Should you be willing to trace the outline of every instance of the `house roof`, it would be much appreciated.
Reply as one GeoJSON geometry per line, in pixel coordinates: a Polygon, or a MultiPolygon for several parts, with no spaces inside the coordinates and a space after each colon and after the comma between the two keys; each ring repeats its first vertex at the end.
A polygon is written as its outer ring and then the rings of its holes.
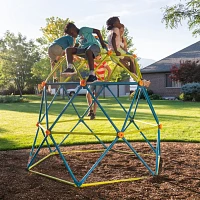
{"type": "Polygon", "coordinates": [[[141,73],[145,74],[146,73],[153,73],[166,72],[170,72],[171,67],[175,64],[179,65],[180,63],[180,61],[193,60],[200,60],[200,41],[197,42],[175,53],[148,66],[142,69],[141,68],[141,73]]]}

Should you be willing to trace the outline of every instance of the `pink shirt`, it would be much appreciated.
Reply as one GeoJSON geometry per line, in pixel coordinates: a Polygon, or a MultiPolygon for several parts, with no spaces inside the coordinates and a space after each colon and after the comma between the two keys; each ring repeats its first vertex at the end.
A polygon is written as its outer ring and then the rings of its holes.
{"type": "Polygon", "coordinates": [[[120,34],[119,28],[114,27],[113,29],[109,31],[108,38],[108,49],[110,50],[114,50],[112,44],[112,38],[114,32],[116,35],[116,39],[115,40],[117,49],[120,48],[121,39],[120,34]]]}

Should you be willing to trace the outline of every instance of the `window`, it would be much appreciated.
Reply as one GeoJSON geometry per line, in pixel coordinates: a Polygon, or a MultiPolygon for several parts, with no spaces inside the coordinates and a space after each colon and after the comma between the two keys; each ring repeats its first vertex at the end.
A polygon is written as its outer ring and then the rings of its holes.
{"type": "Polygon", "coordinates": [[[179,88],[181,88],[182,84],[182,83],[178,81],[174,81],[170,78],[170,74],[166,74],[166,87],[179,88]]]}

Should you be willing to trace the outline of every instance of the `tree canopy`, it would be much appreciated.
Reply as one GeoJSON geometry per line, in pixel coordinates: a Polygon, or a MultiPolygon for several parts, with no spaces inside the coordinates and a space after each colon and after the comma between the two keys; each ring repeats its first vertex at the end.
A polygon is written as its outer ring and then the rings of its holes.
{"type": "Polygon", "coordinates": [[[183,84],[196,82],[200,82],[200,65],[199,61],[188,61],[190,60],[183,62],[180,63],[180,66],[175,66],[177,65],[172,66],[171,71],[171,76],[170,74],[171,79],[175,81],[179,81],[183,83],[183,84]]]}
{"type": "Polygon", "coordinates": [[[192,30],[192,34],[195,36],[196,36],[200,35],[200,0],[191,0],[183,4],[184,3],[179,3],[172,6],[167,6],[164,8],[164,12],[162,22],[165,22],[167,29],[168,27],[172,29],[177,27],[183,23],[181,22],[185,20],[187,21],[189,30],[192,30]]]}
{"type": "MultiPolygon", "coordinates": [[[[47,53],[47,49],[50,43],[51,43],[56,39],[64,35],[64,26],[69,22],[74,22],[68,19],[70,18],[63,19],[56,17],[51,17],[46,19],[46,26],[41,28],[43,35],[42,37],[36,39],[36,42],[32,40],[28,41],[26,37],[19,33],[16,35],[9,31],[6,32],[2,38],[0,38],[0,87],[4,89],[10,85],[14,87],[18,86],[22,90],[33,87],[34,85],[39,83],[47,77],[51,70],[50,63],[47,53]]],[[[112,79],[113,81],[126,79],[129,77],[125,71],[124,72],[122,68],[118,67],[114,73],[112,79]]],[[[133,50],[132,48],[133,46],[132,39],[129,35],[128,29],[125,27],[125,36],[127,40],[129,50],[133,50]]],[[[104,26],[101,31],[104,39],[106,40],[107,36],[107,31],[104,26]]],[[[115,65],[110,63],[112,69],[115,65]]],[[[66,66],[66,63],[62,64],[66,66]]]]}
{"type": "Polygon", "coordinates": [[[5,84],[11,81],[11,80],[15,82],[19,85],[22,90],[27,86],[33,85],[34,80],[33,75],[31,72],[31,68],[35,62],[39,61],[40,57],[37,46],[36,46],[32,40],[27,41],[26,37],[20,33],[19,32],[17,36],[12,33],[8,31],[4,34],[4,36],[0,40],[0,74],[1,84],[5,84]]]}

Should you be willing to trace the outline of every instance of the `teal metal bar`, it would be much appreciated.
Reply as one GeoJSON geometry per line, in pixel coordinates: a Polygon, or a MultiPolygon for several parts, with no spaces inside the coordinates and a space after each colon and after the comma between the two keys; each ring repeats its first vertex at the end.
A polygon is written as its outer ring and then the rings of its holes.
{"type": "Polygon", "coordinates": [[[145,88],[141,88],[143,89],[143,92],[147,102],[148,102],[149,107],[151,110],[155,120],[156,120],[157,124],[159,124],[159,121],[153,107],[148,95],[146,89],[145,88]]]}
{"type": "Polygon", "coordinates": [[[111,151],[111,149],[118,140],[120,138],[116,137],[114,141],[113,139],[113,141],[107,148],[95,163],[86,174],[83,178],[79,181],[77,186],[80,187],[85,181],[92,172],[97,166],[105,156],[108,152],[110,149],[111,151]]]}
{"type": "Polygon", "coordinates": [[[106,117],[112,125],[114,129],[115,129],[118,134],[119,130],[115,125],[108,115],[100,104],[96,98],[89,89],[88,91],[94,100],[102,111],[106,117]]]}
{"type": "MultiPolygon", "coordinates": [[[[78,124],[82,122],[88,129],[96,138],[103,146],[104,148],[108,148],[107,147],[98,136],[93,133],[93,132],[85,122],[84,119],[83,119],[87,112],[87,109],[86,111],[81,117],[78,112],[73,103],[74,102],[71,102],[74,108],[74,109],[79,117],[79,120],[76,125],[72,128],[70,132],[74,132],[73,131],[78,125],[78,124]]],[[[59,146],[68,138],[69,134],[62,140],[62,141],[59,145],[59,146]]],[[[77,95],[80,90],[77,90],[76,94],[74,95],[77,95]]],[[[89,90],[90,90],[87,86],[86,84],[86,89],[89,90]]],[[[82,88],[80,85],[80,89],[82,88]]]]}
{"type": "Polygon", "coordinates": [[[46,116],[45,114],[46,118],[46,129],[49,130],[49,126],[48,113],[48,106],[47,99],[46,86],[43,87],[44,95],[45,106],[45,110],[46,116]]]}
{"type": "Polygon", "coordinates": [[[47,136],[42,140],[42,141],[34,155],[31,159],[27,166],[28,169],[32,164],[34,160],[38,154],[41,148],[42,147],[47,136]]]}
{"type": "Polygon", "coordinates": [[[70,174],[70,176],[71,176],[73,180],[76,185],[78,184],[78,182],[73,173],[68,163],[60,150],[60,149],[57,145],[57,144],[54,139],[51,133],[50,136],[50,137],[52,141],[55,146],[55,147],[57,150],[60,156],[63,161],[65,166],[70,174]]]}
{"type": "MultiPolygon", "coordinates": [[[[143,132],[140,131],[140,133],[143,137],[145,140],[149,145],[154,152],[155,153],[156,153],[156,149],[154,148],[150,142],[143,133],[143,132]]],[[[133,122],[135,126],[138,130],[140,129],[135,122],[133,122]]]]}
{"type": "Polygon", "coordinates": [[[127,126],[126,125],[129,118],[133,119],[134,118],[130,117],[130,114],[134,104],[135,100],[137,96],[137,94],[138,88],[136,91],[136,95],[134,95],[134,97],[130,105],[128,112],[126,113],[126,117],[123,125],[121,131],[124,132],[127,128],[127,126]]]}
{"type": "Polygon", "coordinates": [[[160,153],[160,129],[158,129],[157,141],[156,148],[156,167],[155,172],[157,176],[159,172],[160,157],[161,156],[160,153]]]}
{"type": "Polygon", "coordinates": [[[43,107],[44,97],[44,91],[42,91],[42,94],[41,101],[39,114],[38,121],[39,123],[41,120],[41,116],[43,107]]]}
{"type": "MultiPolygon", "coordinates": [[[[49,104],[47,109],[49,110],[54,101],[58,94],[60,90],[61,86],[60,86],[52,99],[50,103],[51,104],[49,104]]],[[[41,118],[39,122],[43,122],[42,121],[44,118],[46,114],[46,111],[43,115],[43,117],[41,118]]]]}
{"type": "MultiPolygon", "coordinates": [[[[130,124],[134,122],[134,119],[136,111],[138,107],[140,95],[139,94],[139,90],[140,92],[139,87],[137,87],[136,91],[133,98],[132,102],[136,102],[135,104],[134,113],[132,117],[129,118],[131,118],[128,124],[129,125],[124,126],[123,130],[122,128],[123,132],[127,130],[126,129],[130,126],[130,124]],[[137,101],[136,100],[137,97],[137,101]]],[[[129,111],[130,113],[132,109],[131,105],[130,104],[129,111]]]]}
{"type": "MultiPolygon", "coordinates": [[[[52,150],[48,141],[48,136],[45,141],[46,141],[47,145],[47,147],[48,147],[50,152],[52,152],[52,150]]],[[[40,128],[42,132],[44,138],[45,137],[46,137],[44,130],[40,128]]]]}
{"type": "Polygon", "coordinates": [[[31,151],[30,152],[29,157],[32,157],[35,147],[35,146],[37,139],[39,131],[39,127],[38,126],[36,133],[33,144],[32,145],[31,151]]]}
{"type": "MultiPolygon", "coordinates": [[[[71,102],[72,106],[74,109],[78,117],[80,118],[80,116],[74,104],[72,103],[74,102],[71,102]]],[[[67,95],[68,99],[69,101],[70,99],[70,98],[68,94],[67,93],[66,89],[63,87],[64,90],[67,95]]]]}
{"type": "MultiPolygon", "coordinates": [[[[83,112],[82,118],[87,114],[91,106],[94,104],[94,100],[92,100],[92,102],[88,107],[84,113],[83,112]]],[[[97,93],[96,98],[98,98],[100,94],[103,90],[104,87],[102,86],[99,92],[97,93]]],[[[87,90],[88,92],[89,89],[90,88],[86,85],[85,87],[87,90]]]]}
{"type": "Polygon", "coordinates": [[[135,154],[138,158],[149,171],[152,175],[156,175],[155,174],[152,170],[142,158],[137,152],[125,138],[122,138],[124,141],[135,154]]]}
{"type": "MultiPolygon", "coordinates": [[[[53,83],[48,85],[60,85],[60,86],[57,92],[54,96],[49,105],[47,99],[46,86],[44,87],[42,96],[38,121],[39,122],[43,120],[46,116],[46,128],[51,131],[61,117],[70,105],[72,105],[76,113],[79,118],[77,122],[70,132],[73,132],[76,127],[82,122],[88,130],[95,136],[100,143],[104,146],[105,150],[97,160],[94,164],[80,181],[77,180],[66,159],[60,150],[60,145],[68,138],[70,134],[67,134],[59,144],[57,144],[52,134],[49,135],[49,137],[53,143],[55,150],[53,151],[57,151],[76,186],[80,187],[86,180],[98,165],[101,161],[112,148],[119,138],[117,135],[111,144],[107,147],[101,140],[92,130],[87,124],[84,119],[84,117],[92,105],[96,103],[105,116],[117,133],[120,132],[119,130],[98,100],[97,98],[105,88],[107,88],[125,113],[126,117],[121,130],[124,132],[132,123],[138,131],[139,127],[134,120],[138,107],[140,98],[142,93],[143,93],[150,108],[155,120],[159,124],[158,119],[151,102],[146,91],[146,88],[142,86],[138,86],[133,99],[127,112],[125,108],[109,87],[109,85],[137,85],[137,83],[123,82],[116,82],[118,83],[110,82],[95,82],[88,85],[98,85],[103,87],[99,91],[95,96],[91,91],[87,84],[85,87],[93,99],[92,103],[81,116],[79,113],[74,103],[73,102],[82,87],[80,85],[75,95],[71,99],[69,96],[64,86],[68,84],[80,84],[77,82],[68,82],[66,83],[53,83]],[[57,95],[61,88],[65,91],[68,97],[68,101],[56,119],[53,123],[49,129],[49,111],[57,95]],[[133,116],[131,116],[131,112],[135,103],[135,106],[133,116]],[[45,112],[42,117],[42,111],[44,105],[45,107],[45,112]],[[128,124],[126,123],[130,120],[128,124]]],[[[140,133],[149,145],[156,155],[156,162],[155,173],[151,168],[137,152],[124,136],[122,139],[152,175],[158,175],[159,171],[160,157],[160,130],[158,127],[157,137],[156,150],[151,144],[146,137],[143,132],[140,131],[140,133]]],[[[30,154],[31,159],[26,168],[30,168],[41,149],[46,141],[49,148],[52,153],[51,147],[48,141],[48,137],[42,127],[38,127],[36,133],[33,144],[30,154]],[[44,137],[42,141],[34,155],[34,149],[38,136],[40,129],[44,137]]]]}
{"type": "Polygon", "coordinates": [[[127,113],[126,109],[124,107],[118,99],[114,94],[111,89],[107,86],[106,86],[109,91],[118,103],[125,113],[127,113]]]}
{"type": "MultiPolygon", "coordinates": [[[[138,83],[136,82],[105,82],[97,81],[95,82],[90,83],[87,85],[138,85],[138,83]]],[[[80,85],[80,82],[60,82],[56,83],[47,83],[47,85],[73,85],[71,84],[76,85],[80,85]]]]}
{"type": "Polygon", "coordinates": [[[135,98],[137,98],[137,100],[135,104],[135,108],[132,118],[133,120],[135,117],[136,113],[139,103],[139,101],[141,97],[141,86],[138,86],[136,90],[135,98]]]}
{"type": "MultiPolygon", "coordinates": [[[[72,101],[73,101],[76,96],[76,94],[72,96],[72,97],[68,102],[59,115],[53,123],[50,128],[51,131],[55,125],[63,114],[69,106],[72,101]]],[[[79,88],[77,91],[78,91],[81,89],[79,88]]]]}

